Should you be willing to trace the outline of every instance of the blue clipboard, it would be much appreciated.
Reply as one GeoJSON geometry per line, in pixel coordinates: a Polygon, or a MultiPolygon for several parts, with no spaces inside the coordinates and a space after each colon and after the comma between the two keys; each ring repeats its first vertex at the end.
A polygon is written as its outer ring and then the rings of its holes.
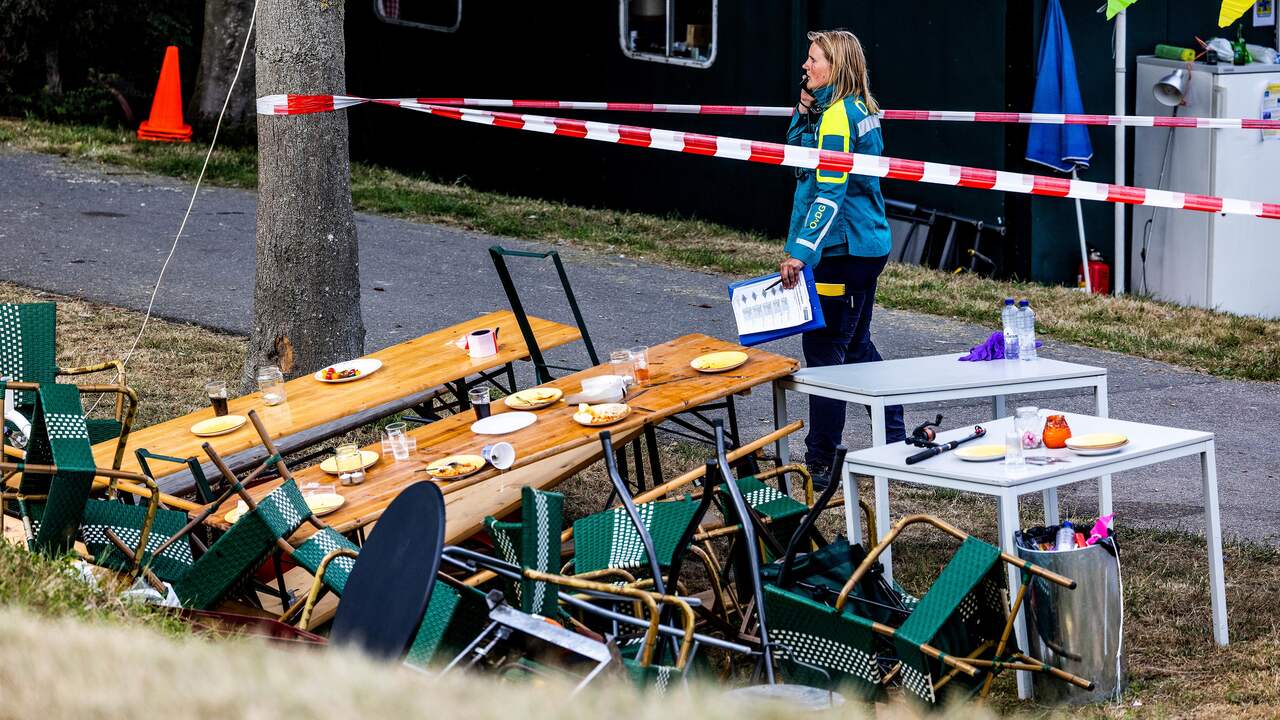
{"type": "MultiPolygon", "coordinates": [[[[812,270],[808,265],[802,270],[812,315],[810,320],[802,324],[759,333],[740,334],[739,343],[744,346],[752,346],[806,332],[825,328],[825,322],[812,270]]],[[[763,280],[775,280],[781,277],[779,273],[734,282],[728,285],[729,300],[732,308],[735,290],[741,286],[757,283],[763,280]]]]}

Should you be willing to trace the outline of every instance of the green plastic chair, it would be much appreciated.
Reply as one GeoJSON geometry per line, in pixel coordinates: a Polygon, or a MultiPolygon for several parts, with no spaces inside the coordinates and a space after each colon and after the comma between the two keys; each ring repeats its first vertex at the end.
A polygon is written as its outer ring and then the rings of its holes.
{"type": "MultiPolygon", "coordinates": [[[[76,376],[111,370],[116,372],[117,381],[121,386],[125,385],[124,366],[118,359],[83,367],[58,368],[56,357],[56,304],[51,302],[22,304],[0,303],[0,377],[17,382],[53,383],[61,376],[76,376]]],[[[119,437],[132,423],[132,411],[126,413],[123,396],[118,396],[114,418],[88,419],[86,425],[91,444],[119,437]]],[[[26,416],[31,416],[35,399],[32,392],[21,392],[15,398],[16,408],[26,416]]]]}
{"type": "MultiPolygon", "coordinates": [[[[501,558],[512,564],[546,573],[556,573],[560,568],[564,497],[560,493],[542,491],[526,485],[521,493],[521,522],[502,522],[491,516],[485,519],[485,526],[501,558]]],[[[545,582],[522,579],[509,588],[524,612],[553,618],[559,615],[558,591],[556,586],[545,582]]]]}

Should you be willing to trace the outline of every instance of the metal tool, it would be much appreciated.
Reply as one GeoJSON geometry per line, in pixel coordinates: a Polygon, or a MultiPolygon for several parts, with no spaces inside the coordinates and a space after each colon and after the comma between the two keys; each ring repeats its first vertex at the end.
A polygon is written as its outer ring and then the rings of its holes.
{"type": "Polygon", "coordinates": [[[906,459],[906,464],[911,465],[918,463],[922,461],[953,449],[963,443],[986,436],[986,430],[980,425],[975,427],[973,433],[963,438],[940,444],[929,447],[916,454],[911,456],[906,459]]]}

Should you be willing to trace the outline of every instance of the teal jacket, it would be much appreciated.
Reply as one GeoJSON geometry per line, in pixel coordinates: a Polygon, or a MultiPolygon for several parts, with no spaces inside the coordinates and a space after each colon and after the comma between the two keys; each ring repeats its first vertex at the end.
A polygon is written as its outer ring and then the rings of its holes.
{"type": "MultiPolygon", "coordinates": [[[[809,266],[817,265],[823,256],[847,255],[877,257],[889,254],[891,239],[878,178],[838,172],[805,170],[799,171],[785,252],[809,266]]],[[[815,91],[815,105],[822,109],[816,123],[804,114],[794,112],[787,137],[787,144],[827,150],[875,155],[883,154],[883,142],[879,116],[870,114],[860,97],[850,97],[829,105],[832,88],[828,86],[815,91]]]]}

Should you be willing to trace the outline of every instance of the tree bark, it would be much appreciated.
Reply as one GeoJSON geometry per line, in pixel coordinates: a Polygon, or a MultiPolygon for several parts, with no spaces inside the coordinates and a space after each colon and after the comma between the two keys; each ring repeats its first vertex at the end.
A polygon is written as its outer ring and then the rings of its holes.
{"type": "MultiPolygon", "coordinates": [[[[351,202],[348,127],[343,112],[323,112],[297,116],[262,116],[257,123],[259,155],[254,323],[244,370],[245,386],[251,385],[253,371],[259,365],[276,364],[289,376],[314,371],[334,362],[363,355],[364,331],[360,306],[358,243],[351,202]]],[[[257,26],[257,95],[288,93],[345,94],[344,4],[338,0],[261,0],[257,26]]]]}
{"type": "MultiPolygon", "coordinates": [[[[254,5],[253,0],[205,0],[204,24],[200,60],[194,89],[187,112],[187,121],[202,131],[212,131],[235,73],[254,5]]],[[[252,37],[239,78],[229,101],[221,129],[230,138],[242,138],[250,142],[255,128],[255,50],[252,37]]]]}
{"type": "Polygon", "coordinates": [[[60,59],[59,44],[56,39],[50,39],[45,46],[45,59],[46,79],[45,92],[56,97],[63,95],[63,87],[60,70],[60,59]]]}

